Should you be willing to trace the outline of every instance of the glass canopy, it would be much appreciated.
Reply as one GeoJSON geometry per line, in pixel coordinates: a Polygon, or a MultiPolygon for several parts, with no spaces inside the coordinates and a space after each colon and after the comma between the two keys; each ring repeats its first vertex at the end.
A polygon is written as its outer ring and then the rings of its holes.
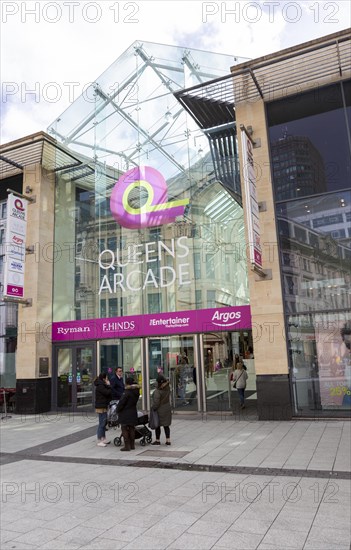
{"type": "Polygon", "coordinates": [[[143,164],[156,163],[167,179],[186,173],[186,167],[195,163],[209,152],[208,140],[181,106],[173,94],[177,91],[229,73],[230,67],[246,59],[192,49],[146,42],[135,42],[94,82],[85,91],[63,114],[52,123],[48,130],[58,141],[70,148],[96,161],[122,171],[143,164]]]}

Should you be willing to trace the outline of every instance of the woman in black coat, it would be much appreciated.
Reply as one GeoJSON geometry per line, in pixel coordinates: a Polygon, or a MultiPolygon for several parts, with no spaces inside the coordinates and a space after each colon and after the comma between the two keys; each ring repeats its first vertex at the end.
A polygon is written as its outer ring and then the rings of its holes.
{"type": "Polygon", "coordinates": [[[110,387],[110,383],[107,376],[107,373],[100,373],[98,377],[94,380],[95,392],[95,409],[98,414],[99,422],[97,432],[97,438],[98,440],[97,445],[105,448],[108,442],[105,435],[106,431],[107,415],[107,408],[112,396],[112,391],[110,387]]]}
{"type": "Polygon", "coordinates": [[[137,409],[137,405],[139,398],[139,386],[134,381],[133,377],[128,377],[126,380],[125,390],[117,406],[119,422],[121,424],[122,434],[124,441],[124,446],[119,450],[124,451],[135,450],[135,426],[138,422],[137,409]]]}

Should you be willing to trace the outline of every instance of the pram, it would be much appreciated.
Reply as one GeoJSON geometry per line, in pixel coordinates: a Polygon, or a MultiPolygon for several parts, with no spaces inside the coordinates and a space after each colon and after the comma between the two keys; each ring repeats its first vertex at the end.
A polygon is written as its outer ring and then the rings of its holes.
{"type": "Polygon", "coordinates": [[[114,400],[109,403],[109,404],[107,412],[107,426],[115,428],[120,425],[119,424],[118,419],[118,414],[117,410],[118,400],[114,400]]]}
{"type": "MultiPolygon", "coordinates": [[[[138,410],[138,424],[135,428],[135,439],[140,439],[140,446],[145,446],[147,442],[149,445],[152,441],[152,431],[145,425],[148,424],[148,415],[138,410]]],[[[120,436],[115,438],[113,442],[116,447],[121,446],[123,438],[122,433],[120,436]]]]}

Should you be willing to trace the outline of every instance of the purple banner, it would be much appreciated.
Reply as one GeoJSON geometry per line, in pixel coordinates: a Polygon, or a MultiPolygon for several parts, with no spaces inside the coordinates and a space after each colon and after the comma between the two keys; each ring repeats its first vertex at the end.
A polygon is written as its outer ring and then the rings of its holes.
{"type": "Polygon", "coordinates": [[[163,336],[187,333],[199,333],[242,330],[251,328],[251,317],[250,306],[239,306],[235,307],[229,307],[155,314],[75,321],[57,322],[52,325],[52,342],[79,340],[89,340],[115,338],[128,338],[148,336],[163,336]]]}

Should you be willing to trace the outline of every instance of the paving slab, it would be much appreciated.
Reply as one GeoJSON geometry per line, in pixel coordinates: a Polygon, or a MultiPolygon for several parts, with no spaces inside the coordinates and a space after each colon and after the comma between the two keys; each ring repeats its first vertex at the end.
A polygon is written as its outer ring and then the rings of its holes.
{"type": "Polygon", "coordinates": [[[2,458],[1,487],[1,505],[2,549],[22,550],[39,548],[48,550],[109,549],[147,550],[151,549],[200,549],[309,550],[349,549],[351,540],[350,421],[263,422],[243,420],[173,418],[171,449],[162,444],[159,449],[137,445],[136,451],[122,454],[113,444],[98,449],[95,437],[96,419],[61,415],[53,421],[44,417],[20,419],[15,416],[0,425],[2,458]]]}

